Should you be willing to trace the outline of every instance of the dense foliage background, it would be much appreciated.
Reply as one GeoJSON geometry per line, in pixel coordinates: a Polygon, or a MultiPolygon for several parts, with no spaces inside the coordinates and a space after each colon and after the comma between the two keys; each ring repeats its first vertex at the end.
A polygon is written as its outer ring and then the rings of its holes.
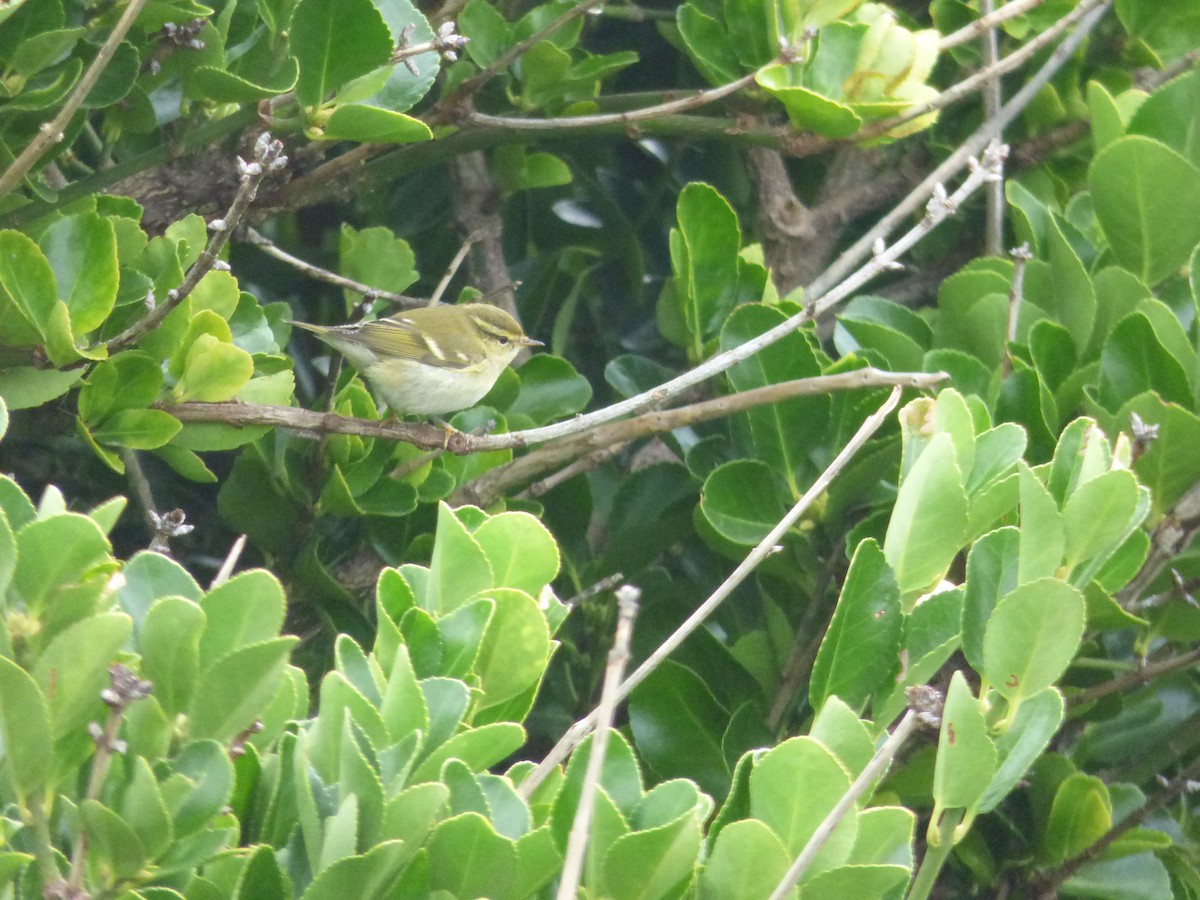
{"type": "Polygon", "coordinates": [[[13,0],[0,6],[0,384],[0,850],[0,897],[611,898],[1200,897],[1195,787],[1200,771],[1196,531],[1200,528],[1200,11],[1191,0],[938,0],[690,0],[686,3],[354,0],[13,0]],[[335,324],[433,298],[496,302],[545,343],[452,425],[387,420],[364,382],[288,321],[335,324]]]}

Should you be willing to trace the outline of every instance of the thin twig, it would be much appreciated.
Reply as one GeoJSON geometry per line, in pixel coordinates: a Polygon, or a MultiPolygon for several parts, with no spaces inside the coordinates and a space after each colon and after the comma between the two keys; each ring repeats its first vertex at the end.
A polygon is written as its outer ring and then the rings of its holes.
{"type": "Polygon", "coordinates": [[[428,305],[438,303],[469,252],[473,244],[480,239],[478,235],[472,234],[463,242],[429,300],[428,305]]]}
{"type": "Polygon", "coordinates": [[[633,623],[637,613],[641,590],[629,584],[617,589],[618,613],[615,638],[606,667],[600,701],[594,713],[597,725],[582,783],[580,796],[569,837],[556,900],[573,900],[576,896],[582,872],[595,802],[595,796],[604,760],[608,738],[619,699],[618,689],[630,655],[630,646],[633,623]]]}
{"type": "MultiPolygon", "coordinates": [[[[868,439],[879,429],[898,403],[902,389],[895,387],[883,405],[866,420],[851,439],[793,507],[746,557],[714,592],[620,685],[619,697],[624,698],[689,637],[726,598],[771,554],[790,529],[816,500],[824,494],[830,484],[868,439]]],[[[518,789],[526,798],[590,731],[596,722],[594,713],[575,723],[518,789]]]]}
{"type": "Polygon", "coordinates": [[[619,442],[606,447],[583,454],[561,469],[542,479],[531,484],[523,491],[518,494],[518,498],[536,498],[542,496],[561,484],[581,474],[598,468],[613,458],[629,442],[619,442]]]}
{"type": "Polygon", "coordinates": [[[960,170],[973,156],[981,151],[1000,135],[1005,127],[1022,112],[1032,99],[1069,59],[1108,9],[1109,0],[1104,0],[1101,5],[1093,9],[1062,42],[1034,75],[1002,108],[995,118],[985,122],[914,189],[911,193],[850,247],[817,279],[808,287],[808,295],[820,296],[844,278],[847,272],[870,252],[875,243],[908,218],[940,183],[960,170]]]}
{"type": "Polygon", "coordinates": [[[296,257],[281,248],[275,243],[252,227],[247,226],[243,231],[246,241],[259,248],[272,257],[296,269],[308,277],[334,285],[363,295],[365,300],[382,299],[406,308],[411,308],[425,305],[429,302],[421,298],[392,292],[350,279],[296,257]]]}
{"type": "Polygon", "coordinates": [[[145,316],[105,344],[110,356],[131,346],[143,335],[152,330],[191,293],[205,275],[217,264],[220,253],[256,195],[259,186],[267,175],[283,168],[287,162],[282,143],[265,132],[255,141],[253,162],[247,163],[239,158],[238,163],[241,173],[239,189],[225,217],[208,223],[213,235],[197,260],[189,269],[181,285],[169,291],[165,300],[159,303],[145,316]]]}
{"type": "MultiPolygon", "coordinates": [[[[96,800],[100,795],[113,754],[126,752],[126,743],[118,738],[129,705],[151,694],[152,684],[135,676],[125,665],[117,663],[110,667],[110,684],[100,694],[110,710],[103,728],[93,721],[88,730],[96,748],[85,796],[89,800],[96,800]]],[[[67,897],[81,897],[88,843],[88,832],[80,827],[72,855],[68,887],[67,897]]]]}
{"type": "Polygon", "coordinates": [[[1121,676],[1099,684],[1068,697],[1067,702],[1068,708],[1076,708],[1114,694],[1121,693],[1130,688],[1144,685],[1158,678],[1200,663],[1200,648],[1195,648],[1179,655],[1156,661],[1137,668],[1121,676]]]}
{"type": "Polygon", "coordinates": [[[1028,261],[1033,258],[1027,242],[1009,251],[1014,264],[1009,296],[1007,339],[1003,358],[1001,362],[1001,376],[1007,376],[1011,371],[1012,365],[1010,347],[1017,337],[1018,322],[1023,299],[1023,281],[1028,261]]]}
{"type": "Polygon", "coordinates": [[[158,525],[158,518],[157,509],[149,482],[141,466],[137,451],[130,448],[120,448],[120,455],[126,467],[126,472],[143,511],[144,518],[152,532],[156,532],[158,525]]]}
{"type": "Polygon", "coordinates": [[[873,757],[813,833],[771,895],[769,900],[783,900],[797,884],[820,850],[849,811],[886,770],[896,755],[919,725],[918,714],[910,709],[886,740],[876,751],[873,757]]]}
{"type": "Polygon", "coordinates": [[[211,590],[225,583],[231,575],[245,547],[247,538],[246,534],[241,534],[234,541],[229,552],[212,580],[209,590],[211,590]]]}
{"type": "Polygon", "coordinates": [[[696,92],[685,97],[642,109],[610,113],[552,118],[534,118],[495,116],[472,110],[465,115],[466,122],[481,126],[518,130],[571,129],[599,126],[632,124],[697,109],[728,96],[754,83],[756,76],[756,71],[719,87],[696,92]]]}
{"type": "Polygon", "coordinates": [[[10,192],[50,147],[64,139],[64,132],[109,63],[147,0],[129,0],[127,7],[91,63],[54,119],[40,127],[37,134],[0,177],[0,201],[10,192]]]}
{"type": "MultiPolygon", "coordinates": [[[[999,256],[1002,250],[1004,217],[1004,185],[1001,180],[988,185],[986,191],[987,208],[986,213],[985,250],[989,256],[999,256]]],[[[998,75],[988,80],[983,89],[983,104],[985,120],[990,120],[998,114],[1002,101],[1002,85],[998,75]]],[[[981,36],[981,51],[985,70],[992,70],[998,64],[999,54],[997,33],[995,27],[988,27],[981,36]]],[[[986,18],[994,12],[994,0],[980,0],[981,18],[986,18]]]]}
{"type": "Polygon", "coordinates": [[[565,606],[573,607],[595,596],[613,589],[624,580],[624,575],[619,571],[597,581],[563,602],[565,606]]]}
{"type": "Polygon", "coordinates": [[[1045,0],[1014,0],[995,11],[981,17],[941,39],[937,45],[940,52],[973,40],[978,36],[1007,20],[1026,13],[1040,5],[1045,0]]]}

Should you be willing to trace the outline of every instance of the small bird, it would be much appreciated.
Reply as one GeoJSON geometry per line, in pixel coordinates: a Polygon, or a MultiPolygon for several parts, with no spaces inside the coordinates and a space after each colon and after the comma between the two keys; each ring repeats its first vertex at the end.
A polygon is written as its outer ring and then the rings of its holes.
{"type": "Polygon", "coordinates": [[[290,323],[311,332],[341,353],[373,385],[387,406],[395,412],[438,416],[474,406],[489,391],[501,373],[522,348],[543,344],[525,335],[519,323],[506,311],[483,302],[458,305],[435,305],[413,309],[389,317],[361,323],[338,326],[319,326],[296,321],[290,323]]]}

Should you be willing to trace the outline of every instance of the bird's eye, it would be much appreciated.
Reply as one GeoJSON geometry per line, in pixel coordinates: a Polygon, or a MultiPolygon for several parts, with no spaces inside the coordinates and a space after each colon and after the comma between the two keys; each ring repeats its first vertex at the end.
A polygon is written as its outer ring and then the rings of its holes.
{"type": "Polygon", "coordinates": [[[501,346],[507,345],[511,341],[508,337],[504,335],[496,335],[496,339],[501,346]]]}

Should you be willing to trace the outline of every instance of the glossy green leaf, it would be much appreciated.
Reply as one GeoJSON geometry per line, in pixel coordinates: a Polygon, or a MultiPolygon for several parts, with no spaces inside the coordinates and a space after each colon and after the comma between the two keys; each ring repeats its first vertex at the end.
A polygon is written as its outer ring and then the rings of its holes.
{"type": "Polygon", "coordinates": [[[181,423],[175,418],[162,410],[150,409],[125,409],[114,414],[92,433],[97,441],[138,450],[156,449],[168,443],[181,430],[181,423]]]}
{"type": "Polygon", "coordinates": [[[922,453],[902,483],[884,541],[884,557],[895,573],[902,597],[926,589],[941,577],[961,548],[967,525],[967,502],[950,434],[942,433],[935,436],[922,453]]]}
{"type": "Polygon", "coordinates": [[[678,227],[672,230],[672,261],[676,295],[682,304],[683,316],[695,347],[716,331],[734,304],[738,291],[738,275],[737,256],[741,242],[737,216],[724,197],[707,184],[691,183],[681,191],[676,209],[678,227]]]}
{"type": "Polygon", "coordinates": [[[386,64],[392,51],[392,37],[378,9],[368,0],[300,0],[292,17],[290,32],[290,46],[298,61],[300,69],[296,92],[300,102],[311,107],[322,103],[331,93],[352,79],[372,71],[386,64]]]}
{"type": "Polygon", "coordinates": [[[478,703],[481,709],[496,705],[519,695],[539,682],[546,668],[552,648],[549,629],[544,615],[533,598],[523,591],[498,588],[486,593],[496,606],[489,620],[473,666],[483,693],[478,703]]]}
{"type": "Polygon", "coordinates": [[[756,544],[777,525],[785,511],[771,469],[765,464],[756,460],[734,460],[715,469],[706,480],[701,497],[701,509],[708,520],[721,535],[737,543],[748,545],[756,544]]]}
{"type": "Polygon", "coordinates": [[[995,775],[978,804],[980,812],[985,813],[995,808],[1019,782],[1048,745],[1063,722],[1065,707],[1062,695],[1055,688],[1048,688],[1029,697],[1022,703],[1014,720],[1006,730],[995,738],[999,762],[995,775]]]}
{"type": "Polygon", "coordinates": [[[238,648],[274,638],[279,634],[285,616],[286,600],[282,586],[274,575],[262,568],[239,573],[212,590],[200,599],[199,605],[205,615],[206,625],[199,647],[201,664],[206,667],[238,648]]]}
{"type": "Polygon", "coordinates": [[[322,125],[319,135],[320,139],[404,144],[432,140],[433,134],[424,122],[399,112],[365,104],[341,104],[322,125]]]}
{"type": "Polygon", "coordinates": [[[50,712],[45,698],[31,676],[9,659],[0,656],[0,733],[2,737],[5,768],[19,797],[24,798],[46,786],[54,763],[53,755],[47,751],[46,740],[51,733],[50,712]]]}
{"type": "Polygon", "coordinates": [[[719,704],[703,681],[690,669],[668,660],[655,669],[631,694],[629,702],[630,725],[636,747],[649,766],[662,778],[689,777],[697,781],[703,790],[715,796],[723,796],[728,789],[730,775],[721,746],[721,738],[728,722],[728,714],[719,704]]]}
{"type": "Polygon", "coordinates": [[[989,619],[997,603],[1018,586],[1019,551],[1022,539],[1021,532],[1017,528],[1005,527],[986,534],[973,544],[968,555],[963,610],[962,648],[964,656],[977,671],[984,667],[983,641],[989,619]]]}
{"type": "MultiPolygon", "coordinates": [[[[763,823],[754,818],[731,823],[721,830],[701,872],[698,883],[698,896],[704,900],[757,900],[770,895],[790,866],[791,860],[780,839],[763,823]]],[[[788,894],[789,899],[797,895],[794,890],[788,894]]]]}
{"type": "Polygon", "coordinates": [[[527,415],[535,423],[541,425],[569,416],[581,411],[591,399],[592,391],[588,382],[567,360],[547,354],[535,354],[519,368],[520,390],[516,399],[507,411],[508,415],[527,415]]]}
{"type": "Polygon", "coordinates": [[[430,568],[430,574],[422,604],[429,611],[442,613],[452,611],[480,592],[494,586],[495,580],[486,556],[479,544],[446,504],[441,503],[438,509],[438,522],[430,568]]]}
{"type": "MultiPolygon", "coordinates": [[[[759,759],[750,777],[750,804],[752,816],[766,823],[783,842],[790,857],[797,855],[825,817],[849,787],[851,780],[849,774],[829,751],[808,737],[791,738],[774,747],[759,759]]],[[[843,863],[849,854],[854,842],[857,822],[852,810],[838,825],[808,870],[808,878],[843,863]]]]}
{"type": "Polygon", "coordinates": [[[690,881],[701,846],[700,822],[694,811],[688,811],[666,825],[639,829],[615,839],[604,856],[603,894],[615,900],[653,900],[671,895],[690,881]]]}
{"type": "Polygon", "coordinates": [[[1085,603],[1080,591],[1051,577],[1022,584],[997,604],[988,623],[983,642],[984,674],[999,693],[1006,697],[1014,708],[1023,700],[1047,688],[1061,676],[1074,656],[1082,637],[1085,617],[1085,603]]]}
{"type": "Polygon", "coordinates": [[[809,686],[809,699],[814,709],[820,709],[828,697],[836,696],[853,708],[860,708],[873,693],[894,677],[898,670],[902,622],[899,591],[895,576],[874,540],[866,540],[859,544],[855,552],[833,615],[814,661],[809,686]]]}
{"type": "Polygon", "coordinates": [[[1096,155],[1088,173],[1092,199],[1098,220],[1118,261],[1148,285],[1154,285],[1181,268],[1200,239],[1200,223],[1185,211],[1200,204],[1200,169],[1175,151],[1153,139],[1140,136],[1127,136],[1111,143],[1096,155]]]}
{"type": "Polygon", "coordinates": [[[997,764],[997,749],[989,736],[984,713],[961,672],[955,672],[946,696],[933,781],[933,796],[938,809],[974,809],[995,775],[997,764]]]}
{"type": "Polygon", "coordinates": [[[1102,405],[1112,412],[1134,397],[1147,391],[1156,391],[1163,400],[1187,405],[1191,404],[1191,390],[1187,375],[1180,364],[1161,343],[1148,318],[1139,312],[1128,315],[1116,325],[1102,353],[1097,397],[1102,405]]]}
{"type": "Polygon", "coordinates": [[[182,376],[172,392],[177,401],[221,402],[231,399],[250,381],[254,366],[250,354],[233,344],[224,342],[210,334],[201,334],[188,349],[182,376]]]}
{"type": "Polygon", "coordinates": [[[13,585],[30,611],[36,613],[46,603],[88,575],[109,558],[109,543],[104,533],[92,519],[75,513],[66,513],[30,523],[17,533],[17,563],[13,577],[13,585]]]}
{"type": "Polygon", "coordinates": [[[516,849],[511,841],[496,834],[488,820],[476,813],[468,813],[447,820],[439,824],[427,841],[432,886],[460,897],[505,896],[515,882],[518,862],[516,849]]]}
{"type": "Polygon", "coordinates": [[[250,724],[275,693],[292,649],[299,640],[294,637],[283,637],[242,647],[223,657],[200,675],[188,712],[188,732],[194,738],[209,737],[220,740],[228,740],[250,724]]]}
{"type": "Polygon", "coordinates": [[[57,220],[39,238],[39,245],[54,272],[59,295],[66,303],[69,312],[72,331],[80,335],[93,331],[102,324],[112,309],[117,297],[118,277],[117,247],[113,228],[107,220],[93,213],[80,213],[57,220]]]}
{"type": "Polygon", "coordinates": [[[1081,853],[1108,831],[1112,824],[1112,807],[1107,788],[1101,779],[1078,772],[1066,778],[1059,786],[1056,792],[1043,839],[1042,854],[1049,863],[1057,863],[1081,853]]]}

